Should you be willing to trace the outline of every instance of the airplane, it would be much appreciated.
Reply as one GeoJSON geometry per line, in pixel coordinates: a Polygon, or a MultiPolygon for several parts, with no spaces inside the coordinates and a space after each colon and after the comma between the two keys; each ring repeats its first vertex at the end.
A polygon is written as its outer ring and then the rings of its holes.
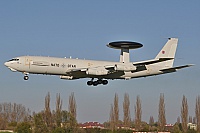
{"type": "Polygon", "coordinates": [[[128,80],[133,78],[137,78],[157,75],[175,72],[180,69],[192,66],[191,64],[173,67],[173,62],[174,64],[176,50],[178,42],[178,38],[168,38],[168,41],[154,59],[136,62],[130,62],[129,50],[139,48],[143,46],[141,43],[127,41],[123,41],[111,42],[106,46],[117,49],[121,49],[120,60],[119,62],[101,61],[80,59],[64,58],[49,57],[39,56],[22,56],[14,58],[4,63],[4,65],[14,72],[18,71],[24,73],[24,80],[29,80],[28,74],[37,74],[52,75],[56,75],[60,76],[60,79],[71,80],[79,79],[84,78],[91,78],[91,80],[87,81],[87,85],[92,86],[96,86],[100,84],[107,85],[108,83],[108,79],[114,80],[115,79],[123,79],[128,80]]]}

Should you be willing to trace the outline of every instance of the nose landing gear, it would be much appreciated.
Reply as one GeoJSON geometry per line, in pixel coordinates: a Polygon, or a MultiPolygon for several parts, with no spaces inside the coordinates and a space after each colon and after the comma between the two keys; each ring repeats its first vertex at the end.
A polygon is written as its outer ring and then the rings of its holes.
{"type": "Polygon", "coordinates": [[[26,74],[24,77],[24,80],[28,80],[29,78],[26,74]]]}
{"type": "Polygon", "coordinates": [[[29,78],[29,77],[27,73],[25,73],[24,78],[24,80],[28,80],[29,78]]]}
{"type": "Polygon", "coordinates": [[[88,87],[89,86],[94,85],[92,86],[96,86],[100,84],[107,85],[108,83],[108,81],[106,80],[98,79],[97,81],[93,81],[93,78],[92,80],[87,82],[88,87]]]}

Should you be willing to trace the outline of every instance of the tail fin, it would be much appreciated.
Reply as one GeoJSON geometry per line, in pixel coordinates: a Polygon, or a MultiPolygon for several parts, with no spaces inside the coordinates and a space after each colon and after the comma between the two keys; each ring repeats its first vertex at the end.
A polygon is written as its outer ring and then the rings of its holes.
{"type": "Polygon", "coordinates": [[[162,49],[158,54],[156,57],[156,59],[169,58],[173,59],[162,63],[162,65],[165,65],[162,67],[167,68],[169,68],[173,66],[174,59],[175,55],[178,42],[178,38],[169,38],[167,42],[162,49]]]}

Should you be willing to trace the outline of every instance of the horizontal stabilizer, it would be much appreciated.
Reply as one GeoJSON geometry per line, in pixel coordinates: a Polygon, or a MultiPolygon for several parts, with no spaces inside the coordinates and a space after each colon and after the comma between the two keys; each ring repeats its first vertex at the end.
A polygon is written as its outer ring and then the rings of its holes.
{"type": "Polygon", "coordinates": [[[160,59],[156,59],[144,61],[138,62],[134,62],[133,65],[148,65],[157,63],[166,61],[174,59],[175,58],[158,58],[160,59]]]}
{"type": "Polygon", "coordinates": [[[185,68],[193,66],[193,64],[191,64],[187,65],[181,66],[169,68],[160,70],[160,71],[167,72],[174,72],[178,70],[179,69],[185,68]]]}

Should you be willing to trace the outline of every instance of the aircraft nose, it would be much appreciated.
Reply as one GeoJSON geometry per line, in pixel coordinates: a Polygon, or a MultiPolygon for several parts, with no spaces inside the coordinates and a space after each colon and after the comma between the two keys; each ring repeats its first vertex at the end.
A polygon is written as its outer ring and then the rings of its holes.
{"type": "Polygon", "coordinates": [[[9,63],[7,62],[6,62],[3,64],[7,67],[9,67],[9,63]]]}

